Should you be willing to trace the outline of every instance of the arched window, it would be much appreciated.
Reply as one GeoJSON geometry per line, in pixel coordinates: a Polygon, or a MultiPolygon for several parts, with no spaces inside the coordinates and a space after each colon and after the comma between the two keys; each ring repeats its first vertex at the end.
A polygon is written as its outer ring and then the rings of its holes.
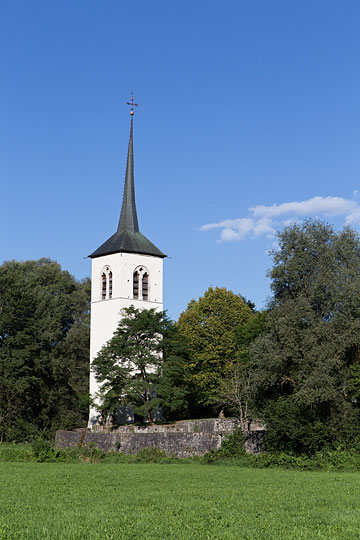
{"type": "Polygon", "coordinates": [[[112,291],[113,285],[112,272],[109,266],[107,266],[103,268],[101,276],[101,299],[103,300],[112,298],[112,291]]]}
{"type": "Polygon", "coordinates": [[[133,277],[133,298],[136,299],[148,301],[149,299],[149,273],[147,269],[143,266],[139,266],[134,270],[133,277]]]}
{"type": "Polygon", "coordinates": [[[145,272],[142,277],[142,299],[144,300],[148,300],[148,274],[149,273],[145,272]]]}
{"type": "Polygon", "coordinates": [[[107,283],[106,274],[104,273],[103,272],[101,277],[102,285],[102,298],[103,300],[106,299],[106,295],[107,283]]]}
{"type": "Polygon", "coordinates": [[[134,299],[138,299],[139,297],[139,272],[137,271],[135,271],[133,275],[133,297],[134,299]]]}
{"type": "Polygon", "coordinates": [[[110,271],[108,275],[109,283],[109,298],[112,298],[112,272],[110,271]]]}

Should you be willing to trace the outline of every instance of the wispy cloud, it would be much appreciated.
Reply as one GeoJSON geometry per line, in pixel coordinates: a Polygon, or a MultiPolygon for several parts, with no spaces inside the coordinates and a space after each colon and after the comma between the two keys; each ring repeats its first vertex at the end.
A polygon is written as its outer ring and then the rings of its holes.
{"type": "Polygon", "coordinates": [[[287,202],[280,204],[274,204],[270,206],[260,205],[248,208],[248,216],[233,219],[229,219],[216,223],[206,224],[200,227],[200,231],[207,231],[213,229],[221,229],[221,233],[218,241],[223,242],[237,241],[245,238],[249,236],[257,237],[263,235],[272,237],[279,226],[301,221],[301,218],[308,217],[327,217],[344,216],[346,224],[353,224],[360,223],[360,206],[357,201],[338,197],[324,197],[319,196],[303,201],[297,201],[287,202]]]}

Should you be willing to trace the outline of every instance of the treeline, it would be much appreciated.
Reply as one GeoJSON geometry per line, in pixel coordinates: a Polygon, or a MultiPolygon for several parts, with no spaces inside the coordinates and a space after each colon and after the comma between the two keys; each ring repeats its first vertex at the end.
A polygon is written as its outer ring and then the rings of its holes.
{"type": "Polygon", "coordinates": [[[89,280],[78,282],[55,262],[45,258],[34,261],[18,262],[14,261],[6,262],[0,267],[0,441],[13,441],[30,440],[42,434],[48,436],[61,427],[66,429],[85,424],[87,418],[89,401],[89,330],[90,284],[89,280]]]}
{"type": "MultiPolygon", "coordinates": [[[[330,225],[310,220],[303,224],[287,227],[278,234],[278,248],[272,252],[273,266],[269,273],[272,295],[266,310],[259,312],[249,300],[223,288],[210,288],[197,300],[192,300],[177,322],[170,321],[165,314],[151,310],[139,311],[132,307],[125,310],[114,337],[101,350],[94,364],[95,375],[102,384],[99,409],[104,422],[116,422],[119,408],[131,405],[138,419],[161,420],[161,413],[167,420],[216,416],[220,413],[239,417],[245,427],[250,420],[265,422],[267,428],[266,445],[269,450],[313,454],[325,447],[352,446],[360,436],[359,406],[360,382],[360,238],[350,227],[337,232],[330,225]]],[[[78,282],[54,262],[43,259],[23,263],[7,262],[0,269],[0,440],[27,440],[40,432],[50,433],[59,428],[86,426],[88,406],[89,281],[78,282]]]]}
{"type": "Polygon", "coordinates": [[[132,308],[126,311],[113,339],[102,349],[95,363],[96,376],[102,383],[102,410],[104,421],[115,414],[117,407],[131,403],[139,415],[147,415],[150,422],[159,408],[164,410],[168,419],[215,416],[221,411],[226,415],[236,415],[246,427],[251,420],[257,420],[267,425],[266,445],[268,450],[312,454],[326,447],[354,447],[360,436],[359,406],[360,386],[360,238],[350,227],[336,233],[330,225],[308,219],[304,224],[287,227],[278,234],[278,248],[272,252],[273,266],[269,273],[273,295],[265,311],[257,312],[250,301],[223,288],[209,288],[201,298],[191,301],[176,323],[167,320],[165,316],[150,310],[144,315],[132,308]]]}

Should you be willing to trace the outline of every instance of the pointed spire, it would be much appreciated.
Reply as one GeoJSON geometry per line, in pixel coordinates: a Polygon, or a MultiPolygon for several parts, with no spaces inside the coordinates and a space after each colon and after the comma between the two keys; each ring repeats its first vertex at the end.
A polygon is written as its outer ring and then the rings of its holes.
{"type": "Polygon", "coordinates": [[[137,215],[135,200],[134,173],[133,139],[133,115],[131,115],[131,123],[126,170],[123,198],[122,206],[118,228],[118,232],[122,232],[126,230],[132,232],[139,232],[138,220],[137,215]]]}
{"type": "Polygon", "coordinates": [[[130,114],[131,116],[131,122],[126,171],[123,198],[120,218],[117,231],[88,257],[93,258],[120,252],[142,254],[163,258],[167,256],[162,252],[139,231],[138,221],[135,200],[134,173],[133,138],[133,123],[134,107],[139,106],[134,102],[133,93],[130,102],[126,103],[131,106],[130,114]]]}

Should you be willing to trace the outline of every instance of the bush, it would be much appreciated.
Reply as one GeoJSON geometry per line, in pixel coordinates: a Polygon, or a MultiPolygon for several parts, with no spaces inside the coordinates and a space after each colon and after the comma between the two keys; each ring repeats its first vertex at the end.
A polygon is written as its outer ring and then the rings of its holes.
{"type": "Polygon", "coordinates": [[[220,448],[212,450],[203,456],[203,461],[206,463],[212,463],[221,460],[237,459],[241,458],[246,455],[244,443],[245,441],[243,433],[240,428],[235,428],[234,431],[226,436],[223,441],[220,448]]]}
{"type": "Polygon", "coordinates": [[[42,438],[37,438],[31,443],[32,455],[35,461],[40,462],[52,462],[56,461],[59,456],[60,452],[59,450],[56,450],[51,442],[42,438]]]}
{"type": "Polygon", "coordinates": [[[103,451],[96,447],[94,443],[74,448],[56,449],[51,441],[49,441],[42,438],[37,438],[31,445],[31,458],[38,462],[76,462],[81,461],[92,462],[96,462],[104,458],[105,454],[103,451]]]}
{"type": "Polygon", "coordinates": [[[254,468],[276,468],[300,470],[337,471],[360,471],[360,462],[359,441],[354,440],[353,449],[340,446],[335,450],[329,447],[321,450],[313,455],[302,454],[298,455],[287,452],[266,452],[256,455],[246,454],[243,447],[243,437],[240,430],[226,437],[221,447],[208,453],[201,457],[196,456],[183,459],[174,456],[168,457],[163,450],[156,448],[144,448],[134,455],[117,452],[110,452],[106,454],[92,444],[78,448],[55,449],[51,442],[41,439],[34,441],[32,445],[26,444],[4,443],[0,444],[0,462],[30,462],[28,461],[75,463],[83,462],[126,463],[130,464],[135,463],[174,463],[189,464],[193,463],[214,464],[231,464],[254,468]]]}
{"type": "Polygon", "coordinates": [[[102,460],[105,456],[105,452],[98,448],[96,446],[94,442],[91,442],[87,445],[83,445],[78,447],[77,450],[78,457],[82,460],[88,461],[91,462],[102,460]]]}
{"type": "Polygon", "coordinates": [[[6,443],[0,443],[0,462],[22,462],[31,461],[32,455],[31,446],[28,444],[6,443]]]}
{"type": "Polygon", "coordinates": [[[168,458],[167,457],[166,453],[158,448],[154,447],[149,447],[141,450],[137,453],[134,459],[134,463],[158,463],[168,458]]]}
{"type": "Polygon", "coordinates": [[[299,455],[304,454],[313,455],[322,448],[329,444],[330,437],[326,425],[317,418],[314,412],[305,407],[301,407],[294,402],[291,396],[285,398],[281,398],[276,401],[270,401],[264,412],[264,418],[267,428],[264,440],[264,446],[267,451],[274,453],[278,455],[279,451],[292,455],[293,454],[299,455]]]}
{"type": "Polygon", "coordinates": [[[257,455],[248,455],[244,465],[255,468],[278,468],[302,470],[340,471],[360,471],[360,455],[357,449],[335,449],[328,448],[322,450],[311,456],[306,454],[302,454],[298,455],[284,452],[267,452],[257,455]]]}

